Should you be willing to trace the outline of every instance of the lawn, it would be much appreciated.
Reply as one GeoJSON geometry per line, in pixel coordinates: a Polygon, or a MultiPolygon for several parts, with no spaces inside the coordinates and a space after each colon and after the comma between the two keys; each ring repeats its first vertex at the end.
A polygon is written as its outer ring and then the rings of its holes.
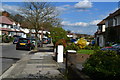
{"type": "Polygon", "coordinates": [[[93,54],[94,52],[94,50],[78,50],[77,53],[82,54],[93,54]]]}

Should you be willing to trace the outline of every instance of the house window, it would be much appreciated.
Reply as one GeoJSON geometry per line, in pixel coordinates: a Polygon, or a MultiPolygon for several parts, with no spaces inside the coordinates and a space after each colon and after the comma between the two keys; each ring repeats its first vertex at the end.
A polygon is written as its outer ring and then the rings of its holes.
{"type": "Polygon", "coordinates": [[[112,27],[113,25],[113,19],[109,19],[108,22],[108,27],[112,27]]]}
{"type": "Polygon", "coordinates": [[[13,28],[13,26],[10,27],[13,28]]]}
{"type": "Polygon", "coordinates": [[[113,26],[117,26],[117,18],[114,18],[115,23],[114,21],[115,25],[113,26]]]}

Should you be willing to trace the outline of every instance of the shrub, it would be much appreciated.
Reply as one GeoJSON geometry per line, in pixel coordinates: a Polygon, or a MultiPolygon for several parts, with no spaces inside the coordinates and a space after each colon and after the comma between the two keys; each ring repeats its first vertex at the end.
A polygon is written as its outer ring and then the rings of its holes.
{"type": "Polygon", "coordinates": [[[93,46],[89,45],[87,47],[86,45],[84,49],[91,50],[93,49],[93,46]]]}
{"type": "Polygon", "coordinates": [[[65,51],[70,50],[78,50],[80,48],[78,46],[73,43],[70,44],[65,47],[65,51]]]}
{"type": "Polygon", "coordinates": [[[113,51],[102,51],[98,50],[100,51],[95,51],[95,55],[94,53],[87,61],[84,65],[84,67],[83,71],[87,74],[94,80],[119,80],[120,78],[120,55],[117,54],[113,51]]]}
{"type": "Polygon", "coordinates": [[[77,43],[77,45],[82,49],[83,47],[84,49],[87,44],[87,42],[84,38],[80,38],[80,39],[77,43]]]}
{"type": "Polygon", "coordinates": [[[88,45],[87,47],[86,45],[84,49],[93,50],[99,50],[100,48],[100,47],[96,45],[92,46],[93,45],[88,45]]]}
{"type": "Polygon", "coordinates": [[[9,43],[7,42],[11,42],[9,40],[9,36],[7,35],[3,35],[2,38],[2,42],[9,43]]]}
{"type": "Polygon", "coordinates": [[[3,35],[2,38],[2,42],[7,43],[11,42],[15,39],[12,37],[7,35],[3,35]]]}
{"type": "Polygon", "coordinates": [[[67,33],[63,28],[59,27],[54,27],[50,29],[51,35],[50,35],[52,39],[53,44],[55,45],[55,43],[61,39],[65,39],[67,41],[68,40],[67,33]]]}

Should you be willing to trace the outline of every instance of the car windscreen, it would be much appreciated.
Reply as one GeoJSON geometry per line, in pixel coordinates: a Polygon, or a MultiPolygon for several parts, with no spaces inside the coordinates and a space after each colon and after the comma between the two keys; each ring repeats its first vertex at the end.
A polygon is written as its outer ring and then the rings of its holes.
{"type": "Polygon", "coordinates": [[[19,43],[28,43],[28,40],[26,39],[19,39],[19,43]]]}

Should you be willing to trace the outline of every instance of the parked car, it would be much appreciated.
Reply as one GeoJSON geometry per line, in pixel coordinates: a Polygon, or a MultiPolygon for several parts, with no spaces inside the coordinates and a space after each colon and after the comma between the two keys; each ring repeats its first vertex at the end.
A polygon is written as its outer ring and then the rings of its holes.
{"type": "Polygon", "coordinates": [[[12,36],[14,37],[13,44],[17,44],[20,37],[21,38],[23,37],[16,35],[12,36]]]}
{"type": "Polygon", "coordinates": [[[109,50],[110,51],[114,51],[118,53],[120,53],[120,49],[116,48],[112,46],[108,47],[106,47],[99,49],[105,51],[109,50]]]}
{"type": "Polygon", "coordinates": [[[43,41],[37,40],[37,44],[39,48],[40,47],[42,42],[43,41]]]}
{"type": "Polygon", "coordinates": [[[16,45],[16,50],[21,49],[25,49],[29,50],[34,49],[35,46],[33,41],[31,39],[27,38],[19,38],[19,40],[17,44],[16,45]]]}
{"type": "Polygon", "coordinates": [[[48,44],[48,38],[43,38],[42,41],[43,44],[48,44]]]}
{"type": "MultiPolygon", "coordinates": [[[[39,48],[40,47],[42,42],[41,40],[37,40],[37,44],[39,48]]],[[[35,46],[36,43],[36,39],[32,38],[31,39],[35,46]]]]}
{"type": "Polygon", "coordinates": [[[115,44],[111,46],[114,48],[119,49],[120,49],[120,44],[115,44]]]}
{"type": "Polygon", "coordinates": [[[48,44],[52,43],[51,42],[51,38],[48,38],[48,44]]]}
{"type": "Polygon", "coordinates": [[[13,40],[13,44],[17,44],[19,39],[20,38],[16,38],[13,40]]]}
{"type": "Polygon", "coordinates": [[[78,41],[76,39],[72,39],[69,41],[73,42],[78,41]]]}

